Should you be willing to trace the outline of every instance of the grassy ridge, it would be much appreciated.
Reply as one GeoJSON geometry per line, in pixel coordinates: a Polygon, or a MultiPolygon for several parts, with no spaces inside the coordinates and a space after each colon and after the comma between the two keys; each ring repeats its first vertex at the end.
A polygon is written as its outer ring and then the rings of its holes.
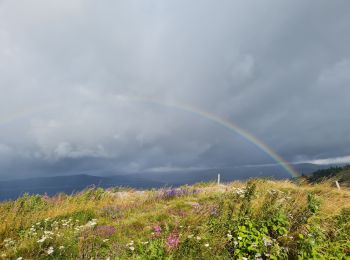
{"type": "Polygon", "coordinates": [[[210,259],[312,259],[350,259],[350,191],[345,189],[339,191],[327,183],[312,185],[297,185],[287,181],[257,180],[245,182],[235,182],[220,186],[210,183],[205,183],[173,189],[164,189],[145,191],[110,189],[90,189],[72,196],[61,194],[54,197],[36,196],[25,196],[14,201],[0,203],[0,258],[5,259],[90,259],[210,259]]]}

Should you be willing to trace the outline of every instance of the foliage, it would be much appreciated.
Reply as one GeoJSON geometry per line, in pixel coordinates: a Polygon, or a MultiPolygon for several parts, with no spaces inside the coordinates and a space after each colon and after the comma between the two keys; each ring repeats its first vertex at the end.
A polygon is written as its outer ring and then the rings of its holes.
{"type": "Polygon", "coordinates": [[[347,166],[340,167],[338,166],[332,167],[325,169],[321,169],[314,172],[309,176],[307,178],[308,181],[312,183],[317,183],[325,180],[336,176],[345,171],[346,171],[350,170],[350,165],[345,165],[347,166]]]}
{"type": "Polygon", "coordinates": [[[91,259],[240,259],[350,259],[350,192],[346,190],[338,191],[330,186],[297,186],[289,182],[255,179],[242,184],[238,182],[219,186],[212,183],[156,190],[144,191],[92,188],[71,196],[60,194],[54,197],[25,195],[17,200],[0,203],[0,217],[2,221],[0,228],[0,259],[91,259]]]}

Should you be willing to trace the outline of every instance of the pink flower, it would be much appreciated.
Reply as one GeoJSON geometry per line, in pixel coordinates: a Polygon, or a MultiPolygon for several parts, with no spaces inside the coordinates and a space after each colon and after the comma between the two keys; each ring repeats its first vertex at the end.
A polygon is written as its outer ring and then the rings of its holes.
{"type": "Polygon", "coordinates": [[[167,237],[166,242],[167,245],[169,249],[173,249],[178,247],[180,241],[179,236],[178,234],[173,234],[175,233],[171,234],[167,237]]]}
{"type": "Polygon", "coordinates": [[[160,225],[156,225],[156,227],[155,225],[153,229],[155,234],[156,235],[158,235],[156,236],[160,235],[162,229],[161,229],[160,225]]]}

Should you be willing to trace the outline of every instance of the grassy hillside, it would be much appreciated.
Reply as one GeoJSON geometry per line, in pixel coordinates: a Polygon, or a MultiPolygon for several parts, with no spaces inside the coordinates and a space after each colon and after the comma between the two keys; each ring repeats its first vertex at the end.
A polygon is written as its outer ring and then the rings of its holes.
{"type": "Polygon", "coordinates": [[[320,259],[350,259],[350,191],[346,189],[338,190],[326,183],[312,185],[297,185],[287,181],[274,181],[261,179],[244,182],[235,182],[220,186],[210,183],[205,183],[173,189],[164,189],[144,191],[109,189],[90,189],[72,196],[60,194],[53,197],[37,196],[25,196],[14,201],[0,203],[0,258],[5,259],[134,259],[303,259],[311,258],[320,259]]]}
{"type": "Polygon", "coordinates": [[[327,182],[331,182],[337,180],[341,184],[344,186],[350,187],[350,165],[345,165],[347,166],[339,167],[332,167],[325,169],[318,170],[314,172],[309,176],[308,175],[307,180],[311,183],[318,183],[326,181],[327,182]]]}

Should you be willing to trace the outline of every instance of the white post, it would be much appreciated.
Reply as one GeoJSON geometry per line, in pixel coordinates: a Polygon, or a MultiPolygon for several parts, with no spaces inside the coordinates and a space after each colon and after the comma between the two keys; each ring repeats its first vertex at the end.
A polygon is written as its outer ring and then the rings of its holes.
{"type": "Polygon", "coordinates": [[[218,174],[217,184],[220,185],[220,174],[218,174]]]}
{"type": "Polygon", "coordinates": [[[340,189],[340,185],[338,181],[335,181],[336,185],[338,189],[339,191],[340,189]]]}

